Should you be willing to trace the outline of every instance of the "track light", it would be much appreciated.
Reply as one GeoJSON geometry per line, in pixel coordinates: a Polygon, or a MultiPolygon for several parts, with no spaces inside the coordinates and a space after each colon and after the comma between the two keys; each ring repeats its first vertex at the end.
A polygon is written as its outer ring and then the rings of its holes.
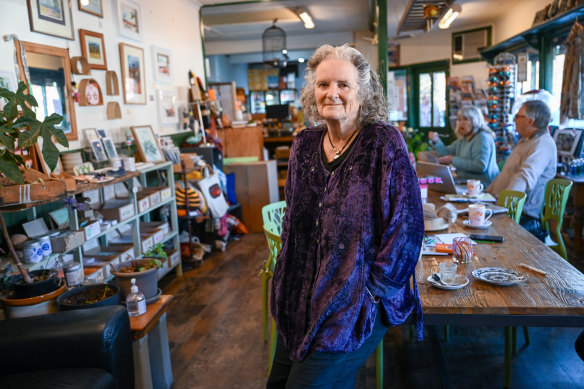
{"type": "Polygon", "coordinates": [[[461,11],[461,7],[457,4],[452,4],[448,10],[442,18],[439,23],[439,28],[441,29],[445,29],[449,28],[452,22],[454,21],[461,11]]]}
{"type": "Polygon", "coordinates": [[[315,25],[310,15],[307,10],[302,7],[295,7],[294,11],[304,24],[305,29],[311,29],[315,27],[315,25]]]}

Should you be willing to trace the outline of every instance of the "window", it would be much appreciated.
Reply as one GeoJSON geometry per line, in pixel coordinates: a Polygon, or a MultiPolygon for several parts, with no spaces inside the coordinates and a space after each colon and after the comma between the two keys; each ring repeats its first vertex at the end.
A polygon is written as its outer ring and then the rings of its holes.
{"type": "Polygon", "coordinates": [[[387,80],[388,84],[388,99],[390,106],[390,110],[389,117],[390,121],[408,121],[408,106],[407,83],[407,73],[405,69],[393,70],[389,71],[387,80]]]}
{"type": "Polygon", "coordinates": [[[436,72],[422,72],[418,74],[419,95],[419,106],[418,119],[419,127],[431,129],[446,128],[446,71],[438,71],[436,72]]]}

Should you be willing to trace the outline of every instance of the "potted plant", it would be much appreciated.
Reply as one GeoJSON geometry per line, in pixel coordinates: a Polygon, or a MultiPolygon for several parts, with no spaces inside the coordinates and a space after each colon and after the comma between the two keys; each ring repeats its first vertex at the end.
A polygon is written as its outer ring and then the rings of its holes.
{"type": "Polygon", "coordinates": [[[113,305],[118,305],[120,302],[120,288],[114,285],[106,284],[97,284],[91,285],[81,286],[70,290],[64,293],[57,298],[57,303],[61,311],[62,310],[84,309],[113,305]]]}
{"type": "Polygon", "coordinates": [[[116,267],[112,272],[116,279],[117,284],[120,286],[122,297],[124,300],[130,292],[132,278],[136,278],[136,284],[145,297],[148,302],[153,302],[156,297],[160,294],[158,288],[158,269],[162,267],[162,263],[161,259],[166,259],[167,255],[163,248],[162,242],[155,245],[143,254],[144,258],[135,260],[131,260],[123,262],[116,267]]]}
{"type": "MultiPolygon", "coordinates": [[[[36,118],[36,113],[30,108],[38,106],[35,97],[26,93],[28,87],[24,82],[20,82],[17,91],[13,92],[5,88],[0,88],[0,98],[4,99],[4,105],[0,107],[0,172],[4,175],[0,179],[0,184],[5,192],[14,185],[39,183],[38,175],[32,174],[33,180],[29,180],[28,170],[22,157],[23,151],[36,144],[39,137],[43,138],[42,154],[46,163],[52,171],[57,166],[58,158],[60,153],[53,141],[53,136],[59,144],[68,147],[68,142],[63,131],[57,127],[64,118],[60,115],[54,113],[46,117],[41,121],[36,118]]],[[[64,290],[64,284],[56,282],[57,273],[48,269],[28,273],[20,261],[11,242],[2,214],[0,214],[0,225],[11,256],[21,275],[13,278],[12,284],[17,286],[19,296],[35,297],[39,295],[44,296],[58,290],[64,290]],[[31,287],[33,291],[27,291],[31,287]]],[[[12,295],[7,297],[16,297],[12,295]]]]}

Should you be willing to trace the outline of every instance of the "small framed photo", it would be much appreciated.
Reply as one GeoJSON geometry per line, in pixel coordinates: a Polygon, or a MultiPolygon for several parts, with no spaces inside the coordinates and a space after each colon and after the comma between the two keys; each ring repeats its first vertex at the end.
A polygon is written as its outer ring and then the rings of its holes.
{"type": "Polygon", "coordinates": [[[95,128],[89,128],[84,130],[86,138],[87,138],[88,142],[99,140],[99,137],[95,128]]]}
{"type": "Polygon", "coordinates": [[[79,29],[80,42],[83,56],[87,61],[91,69],[107,70],[107,62],[106,58],[104,38],[103,34],[82,29],[79,29]]]}
{"type": "Polygon", "coordinates": [[[108,138],[108,136],[106,130],[102,128],[95,130],[97,131],[97,135],[101,138],[108,138]]]}
{"type": "Polygon", "coordinates": [[[161,48],[156,46],[152,46],[153,63],[154,69],[155,79],[162,82],[171,81],[171,55],[170,51],[161,48]]]}
{"type": "Polygon", "coordinates": [[[91,141],[90,142],[90,146],[97,162],[103,162],[107,160],[102,143],[99,139],[91,141]]]}
{"type": "Polygon", "coordinates": [[[74,34],[72,18],[72,10],[70,0],[27,0],[30,27],[31,31],[45,34],[67,39],[74,40],[74,34]]]}
{"type": "Polygon", "coordinates": [[[118,154],[114,143],[112,139],[108,137],[105,137],[101,139],[105,150],[106,156],[107,154],[108,159],[118,158],[118,154]]]}
{"type": "Polygon", "coordinates": [[[14,92],[17,88],[16,79],[14,72],[0,70],[0,86],[1,88],[5,88],[9,90],[14,92]]]}
{"type": "Polygon", "coordinates": [[[179,122],[179,119],[176,93],[171,90],[158,89],[157,92],[157,99],[158,111],[160,123],[165,124],[175,124],[179,122]]]}
{"type": "Polygon", "coordinates": [[[144,162],[159,162],[165,160],[156,137],[151,126],[147,125],[145,126],[132,126],[131,129],[139,152],[144,162]]]}
{"type": "Polygon", "coordinates": [[[122,72],[122,83],[124,95],[124,103],[129,104],[146,104],[146,88],[145,77],[144,56],[144,52],[142,48],[120,42],[119,46],[122,72]]]}
{"type": "Polygon", "coordinates": [[[556,143],[557,149],[557,154],[560,156],[566,156],[568,157],[575,156],[576,151],[579,144],[582,133],[584,130],[580,129],[570,128],[564,128],[562,129],[558,129],[554,132],[553,137],[556,143]]]}
{"type": "Polygon", "coordinates": [[[54,170],[52,171],[47,163],[44,158],[43,153],[43,146],[44,138],[39,136],[35,145],[35,150],[40,162],[43,172],[49,176],[55,176],[59,177],[63,175],[64,169],[59,156],[57,158],[57,164],[54,170]]]}
{"type": "Polygon", "coordinates": [[[80,11],[88,13],[98,17],[103,18],[103,7],[102,0],[78,0],[78,7],[80,11]]]}
{"type": "Polygon", "coordinates": [[[139,3],[129,0],[117,0],[116,8],[117,12],[117,22],[119,30],[119,34],[121,35],[135,40],[142,41],[142,32],[143,28],[141,22],[141,9],[139,3]]]}

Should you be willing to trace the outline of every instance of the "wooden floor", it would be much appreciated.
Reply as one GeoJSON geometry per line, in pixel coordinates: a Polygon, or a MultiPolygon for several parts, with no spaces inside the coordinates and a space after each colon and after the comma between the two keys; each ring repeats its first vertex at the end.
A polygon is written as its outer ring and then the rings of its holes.
{"type": "MultiPolygon", "coordinates": [[[[265,237],[261,234],[250,234],[235,242],[230,243],[225,253],[215,252],[198,268],[185,266],[184,277],[179,280],[172,274],[160,281],[164,292],[175,296],[168,312],[168,330],[175,389],[214,388],[265,388],[268,353],[268,345],[263,342],[261,323],[261,288],[258,273],[263,261],[268,255],[265,237]]],[[[519,349],[512,362],[512,388],[584,388],[584,362],[579,359],[573,348],[573,342],[582,329],[530,328],[531,344],[524,348],[522,331],[518,331],[519,349]]],[[[450,342],[441,341],[441,328],[436,328],[453,388],[503,388],[504,368],[503,329],[495,327],[450,327],[450,342]]],[[[391,328],[384,339],[384,388],[440,388],[438,361],[427,336],[423,342],[409,342],[406,328],[391,328]]],[[[357,388],[375,388],[375,360],[372,356],[358,373],[357,388]]]]}

